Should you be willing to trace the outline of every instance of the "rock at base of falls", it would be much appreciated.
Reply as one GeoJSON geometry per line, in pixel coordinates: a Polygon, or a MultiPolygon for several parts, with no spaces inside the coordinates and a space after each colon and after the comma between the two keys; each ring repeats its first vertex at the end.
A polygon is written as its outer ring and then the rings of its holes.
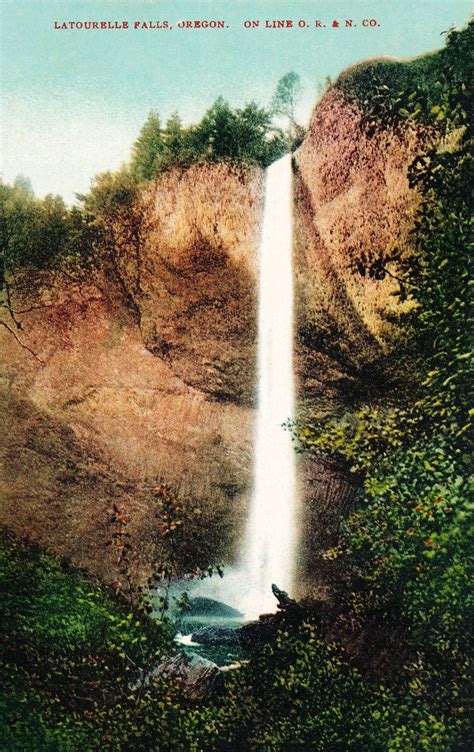
{"type": "Polygon", "coordinates": [[[185,617],[194,616],[207,616],[231,618],[235,618],[237,619],[243,616],[241,612],[225,603],[220,601],[205,597],[198,596],[196,597],[189,598],[190,607],[185,613],[185,617]]]}
{"type": "Polygon", "coordinates": [[[262,614],[258,620],[252,621],[245,624],[238,630],[239,642],[244,647],[251,647],[258,644],[272,641],[276,636],[279,629],[289,624],[299,624],[303,622],[307,613],[305,608],[293,600],[290,607],[286,607],[276,613],[270,614],[262,614]]]}
{"type": "Polygon", "coordinates": [[[244,647],[250,648],[258,644],[273,641],[282,622],[281,614],[276,614],[269,614],[261,615],[258,620],[252,621],[242,626],[239,630],[239,636],[240,644],[244,647]]]}
{"type": "Polygon", "coordinates": [[[183,695],[190,699],[195,700],[201,699],[208,695],[210,691],[219,688],[223,680],[219,667],[211,661],[194,653],[181,653],[170,658],[157,666],[145,680],[145,684],[154,679],[161,679],[165,681],[178,681],[183,695]]]}
{"type": "Polygon", "coordinates": [[[228,627],[217,625],[211,625],[198,629],[192,633],[192,642],[208,647],[221,645],[232,646],[239,646],[240,643],[238,630],[228,627]]]}

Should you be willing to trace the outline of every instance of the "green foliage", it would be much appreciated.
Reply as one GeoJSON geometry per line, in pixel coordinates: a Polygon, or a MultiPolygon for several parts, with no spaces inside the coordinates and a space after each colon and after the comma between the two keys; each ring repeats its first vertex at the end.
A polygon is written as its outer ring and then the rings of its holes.
{"type": "Polygon", "coordinates": [[[161,749],[174,749],[170,734],[178,741],[180,733],[169,720],[182,714],[172,698],[173,690],[151,681],[148,687],[141,686],[142,677],[172,651],[170,635],[164,623],[158,624],[142,614],[131,610],[98,584],[66,565],[62,565],[38,550],[19,543],[3,532],[0,539],[0,587],[2,594],[2,611],[0,623],[4,637],[0,652],[2,683],[6,690],[0,706],[5,733],[12,750],[22,749],[26,739],[38,737],[30,749],[87,750],[129,750],[150,749],[139,740],[148,733],[152,720],[156,727],[153,733],[169,740],[161,749]]]}
{"type": "Polygon", "coordinates": [[[299,628],[290,628],[280,632],[276,639],[253,656],[249,664],[230,678],[226,694],[221,703],[194,714],[202,745],[195,748],[210,751],[264,750],[268,752],[295,751],[333,752],[395,750],[426,750],[444,752],[452,742],[456,731],[456,723],[448,722],[443,712],[433,713],[410,687],[397,689],[368,684],[356,670],[348,668],[347,659],[335,645],[329,645],[320,639],[316,628],[310,621],[299,628]]]}
{"type": "Polygon", "coordinates": [[[155,111],[151,111],[137,139],[134,144],[132,152],[131,169],[133,175],[139,180],[149,180],[154,177],[156,173],[157,163],[163,150],[163,144],[161,126],[159,116],[155,111]]]}
{"type": "Polygon", "coordinates": [[[0,710],[1,746],[2,752],[23,752],[28,749],[37,752],[74,752],[79,749],[85,752],[93,752],[100,749],[100,742],[87,726],[81,727],[70,715],[59,715],[50,700],[44,697],[33,688],[27,678],[14,666],[0,664],[0,674],[2,682],[2,692],[0,696],[0,710]]]}
{"type": "Polygon", "coordinates": [[[298,451],[311,453],[323,456],[329,454],[334,455],[354,473],[361,474],[379,464],[390,465],[394,452],[406,445],[421,420],[417,414],[410,415],[404,408],[381,406],[370,406],[364,405],[360,409],[329,420],[309,420],[303,425],[296,428],[298,443],[298,451]]]}
{"type": "Polygon", "coordinates": [[[273,113],[287,117],[293,124],[295,121],[295,113],[296,101],[301,89],[300,76],[293,71],[282,76],[279,80],[272,100],[271,107],[273,113]]]}
{"type": "Polygon", "coordinates": [[[68,210],[61,197],[50,195],[43,199],[35,198],[31,189],[16,181],[14,186],[0,184],[0,201],[1,205],[0,232],[2,275],[2,284],[20,269],[39,270],[51,270],[68,267],[72,264],[85,263],[90,256],[96,239],[96,231],[82,211],[77,207],[68,210]]]}
{"type": "Polygon", "coordinates": [[[362,107],[371,119],[382,118],[386,121],[393,120],[392,124],[410,121],[423,121],[444,128],[448,109],[452,118],[460,115],[463,119],[469,111],[469,100],[473,76],[472,48],[474,28],[472,22],[462,31],[454,30],[448,34],[445,48],[432,54],[418,57],[408,62],[387,60],[370,61],[349,69],[336,80],[335,85],[362,107]]]}
{"type": "Polygon", "coordinates": [[[151,680],[143,684],[142,675],[171,650],[169,636],[144,616],[133,612],[84,575],[2,534],[0,552],[0,581],[4,605],[1,625],[7,637],[1,648],[0,663],[3,690],[0,712],[5,749],[69,752],[81,749],[87,752],[214,752],[316,750],[331,752],[351,750],[425,750],[439,752],[452,749],[465,720],[462,711],[452,715],[449,704],[434,711],[426,697],[433,688],[423,687],[425,668],[418,662],[415,673],[399,686],[382,686],[368,682],[354,669],[349,668],[345,655],[335,646],[323,642],[314,623],[285,627],[272,643],[258,649],[245,666],[230,673],[222,696],[210,696],[205,703],[189,703],[180,694],[179,687],[151,680]]]}
{"type": "MultiPolygon", "coordinates": [[[[419,701],[444,710],[451,722],[463,729],[469,687],[470,621],[472,614],[472,511],[469,475],[471,418],[469,377],[472,364],[469,309],[470,261],[470,199],[467,189],[472,179],[471,139],[468,121],[472,34],[473,24],[463,31],[452,33],[443,52],[405,64],[384,62],[361,69],[338,81],[365,106],[370,118],[382,117],[390,124],[423,117],[437,135],[410,166],[409,179],[424,198],[412,235],[413,255],[399,262],[401,281],[415,305],[404,323],[398,346],[400,359],[413,365],[417,384],[395,405],[388,401],[362,406],[349,413],[324,421],[313,421],[297,429],[302,451],[333,455],[361,477],[362,487],[358,507],[343,529],[339,543],[327,558],[342,558],[348,579],[336,595],[342,607],[362,629],[376,615],[397,634],[401,675],[419,701]],[[375,107],[369,99],[377,78],[375,107]]],[[[425,748],[414,743],[406,749],[425,748]]]]}
{"type": "Polygon", "coordinates": [[[114,173],[108,172],[101,173],[94,179],[89,193],[79,196],[86,213],[90,214],[100,226],[106,225],[107,220],[113,219],[116,213],[128,208],[134,201],[137,195],[137,186],[136,182],[127,169],[123,168],[114,173]]]}
{"type": "MultiPolygon", "coordinates": [[[[132,612],[123,607],[112,595],[66,564],[62,565],[44,553],[16,542],[2,533],[0,555],[0,584],[3,595],[3,609],[0,623],[4,632],[13,631],[12,649],[16,640],[27,642],[33,651],[47,644],[51,654],[65,655],[71,651],[85,651],[92,654],[107,641],[113,652],[124,652],[126,645],[130,646],[129,657],[135,663],[143,658],[142,642],[154,639],[163,645],[167,644],[158,627],[146,619],[138,623],[133,618],[132,612]]],[[[9,645],[7,641],[2,647],[8,651],[9,645]]]]}
{"type": "Polygon", "coordinates": [[[473,603],[469,583],[472,572],[472,555],[470,551],[470,538],[473,532],[470,518],[469,483],[457,474],[455,463],[437,444],[420,442],[393,456],[390,474],[369,475],[365,481],[364,502],[349,519],[343,540],[348,549],[351,569],[358,586],[353,607],[359,614],[374,611],[390,613],[404,629],[406,643],[412,655],[423,655],[426,662],[452,682],[464,682],[468,647],[469,621],[473,603]]]}
{"type": "Polygon", "coordinates": [[[157,113],[151,112],[134,146],[130,168],[131,175],[139,181],[149,181],[161,172],[175,166],[185,167],[200,161],[225,161],[249,164],[258,164],[265,167],[288,150],[286,138],[281,130],[273,126],[271,114],[253,102],[240,109],[233,110],[221,96],[204,115],[200,122],[184,128],[178,114],[173,114],[162,129],[157,113]]]}
{"type": "Polygon", "coordinates": [[[18,185],[11,187],[3,184],[0,186],[2,211],[1,220],[1,241],[4,271],[6,272],[19,266],[28,266],[39,269],[51,266],[63,254],[67,232],[67,211],[63,201],[60,197],[47,196],[44,200],[35,199],[30,190],[18,185]]]}
{"type": "Polygon", "coordinates": [[[158,114],[152,110],[133,147],[130,168],[130,175],[138,181],[149,181],[161,172],[174,166],[187,166],[198,161],[228,161],[243,164],[256,164],[266,167],[288,151],[297,147],[304,137],[304,129],[295,121],[295,107],[300,88],[299,76],[292,71],[280,78],[269,111],[251,102],[242,108],[232,109],[222,97],[218,98],[197,124],[184,127],[177,113],[172,114],[163,129],[158,114]],[[282,117],[289,122],[285,131],[274,123],[274,117],[282,117]]]}
{"type": "Polygon", "coordinates": [[[191,150],[197,157],[210,161],[217,161],[225,159],[239,162],[260,164],[265,167],[286,151],[286,146],[278,131],[272,132],[270,115],[264,110],[251,103],[242,109],[232,110],[223,99],[219,98],[205,114],[202,120],[191,132],[190,136],[191,150]]]}

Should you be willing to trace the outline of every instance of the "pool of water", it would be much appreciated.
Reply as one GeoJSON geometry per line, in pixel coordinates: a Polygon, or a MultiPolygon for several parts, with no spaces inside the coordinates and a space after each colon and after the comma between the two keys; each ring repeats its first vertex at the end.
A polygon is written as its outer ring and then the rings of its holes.
{"type": "Polygon", "coordinates": [[[221,667],[229,665],[239,660],[243,657],[243,651],[240,645],[219,644],[207,646],[192,641],[192,633],[204,627],[217,626],[233,629],[237,629],[242,626],[242,619],[229,618],[201,615],[196,615],[179,619],[179,631],[175,639],[179,643],[181,648],[184,652],[195,653],[214,662],[221,667]]]}

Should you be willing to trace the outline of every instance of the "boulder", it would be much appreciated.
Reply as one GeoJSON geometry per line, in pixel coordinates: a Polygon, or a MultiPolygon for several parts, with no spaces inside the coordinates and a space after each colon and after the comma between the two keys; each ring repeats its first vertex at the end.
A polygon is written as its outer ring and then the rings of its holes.
{"type": "Polygon", "coordinates": [[[212,616],[230,618],[239,618],[244,615],[236,609],[220,601],[200,596],[189,599],[190,605],[190,609],[186,611],[186,616],[212,616]]]}
{"type": "Polygon", "coordinates": [[[211,625],[196,630],[192,635],[192,642],[205,646],[215,646],[219,645],[234,646],[239,646],[240,644],[238,630],[220,625],[211,625]]]}
{"type": "Polygon", "coordinates": [[[153,679],[161,679],[165,681],[178,681],[183,695],[192,700],[202,699],[222,682],[222,677],[219,667],[211,661],[194,653],[181,653],[170,658],[156,667],[145,681],[153,679]]]}

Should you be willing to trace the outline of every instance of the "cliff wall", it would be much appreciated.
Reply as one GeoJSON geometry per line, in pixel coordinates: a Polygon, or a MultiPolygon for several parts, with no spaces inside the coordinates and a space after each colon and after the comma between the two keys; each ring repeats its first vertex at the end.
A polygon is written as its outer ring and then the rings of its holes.
{"type": "MultiPolygon", "coordinates": [[[[307,136],[295,155],[295,204],[296,364],[299,383],[299,413],[301,418],[335,416],[363,405],[398,401],[409,388],[411,373],[406,364],[391,357],[400,332],[400,322],[411,309],[397,273],[399,260],[411,254],[410,237],[420,199],[418,193],[409,186],[408,169],[426,136],[421,129],[410,124],[394,127],[368,116],[367,110],[335,83],[319,102],[313,114],[307,136]]],[[[312,593],[325,582],[332,566],[321,554],[336,543],[339,526],[357,497],[358,481],[347,469],[328,459],[303,457],[300,463],[302,490],[301,573],[301,591],[312,593]]],[[[357,70],[351,74],[357,81],[357,70]]]]}
{"type": "Polygon", "coordinates": [[[110,514],[113,503],[123,504],[131,515],[132,544],[146,570],[149,543],[158,532],[151,511],[151,488],[165,481],[184,503],[196,505],[202,510],[200,530],[217,553],[233,546],[250,488],[255,335],[255,258],[260,222],[262,174],[215,165],[166,174],[145,195],[138,243],[130,243],[128,227],[116,227],[115,267],[100,274],[93,283],[78,283],[61,274],[43,281],[32,295],[14,298],[15,315],[22,328],[18,331],[5,308],[2,319],[17,333],[26,350],[5,327],[0,327],[2,358],[0,385],[3,413],[0,522],[109,580],[114,568],[107,542],[111,535],[110,514]]]}
{"type": "MultiPolygon", "coordinates": [[[[263,171],[217,164],[167,172],[143,193],[132,224],[117,223],[112,227],[114,254],[110,265],[91,282],[71,282],[64,274],[37,289],[36,297],[13,301],[23,328],[18,333],[27,350],[4,327],[0,327],[3,360],[0,383],[4,417],[0,522],[109,580],[114,566],[106,543],[110,535],[110,510],[114,502],[124,505],[131,514],[132,545],[139,549],[141,570],[147,571],[156,524],[152,512],[152,488],[162,482],[169,484],[184,504],[196,504],[202,511],[201,531],[204,549],[227,559],[240,535],[250,492],[256,345],[256,261],[263,196],[263,171]]],[[[397,276],[397,254],[410,253],[409,238],[419,199],[408,183],[407,171],[422,137],[413,127],[395,131],[368,118],[362,107],[336,86],[330,89],[315,109],[307,136],[294,158],[296,321],[295,342],[300,414],[335,415],[347,406],[395,395],[401,386],[400,368],[389,359],[400,319],[408,309],[397,276]],[[369,258],[371,274],[360,273],[369,258]]],[[[323,548],[331,544],[342,514],[351,506],[356,490],[352,477],[331,463],[301,459],[302,580],[317,578],[323,548]]],[[[4,321],[13,324],[4,308],[4,321]]]]}

